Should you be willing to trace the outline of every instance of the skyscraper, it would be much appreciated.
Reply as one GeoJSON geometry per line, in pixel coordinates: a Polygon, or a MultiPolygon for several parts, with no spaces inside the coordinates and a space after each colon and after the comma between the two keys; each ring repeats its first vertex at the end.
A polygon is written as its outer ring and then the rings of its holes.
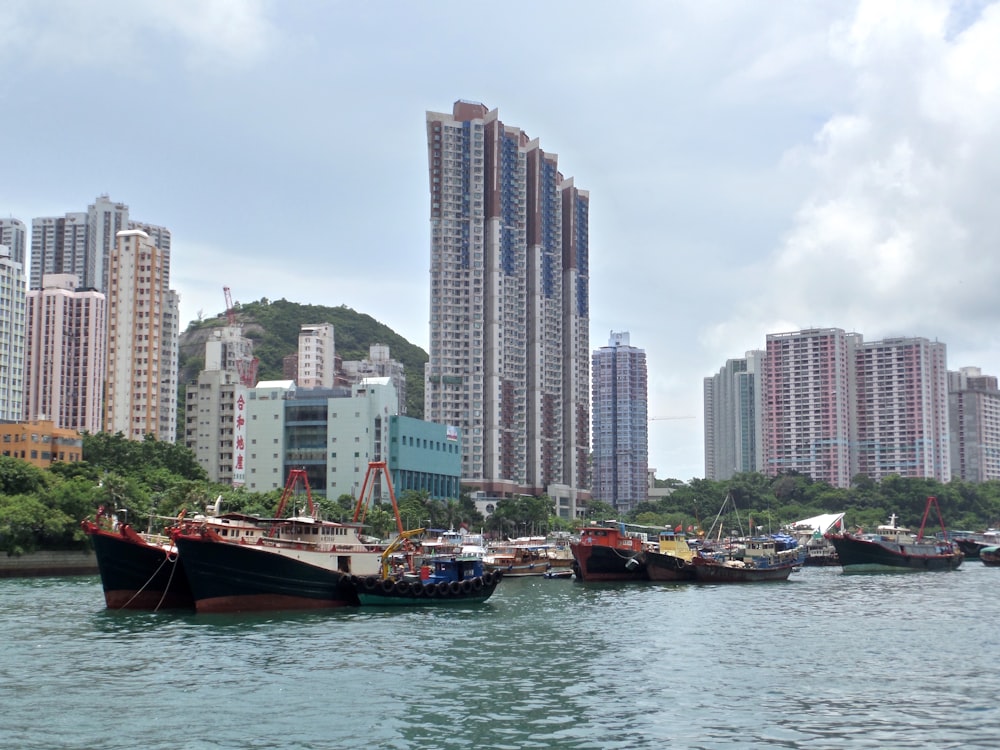
{"type": "Polygon", "coordinates": [[[850,486],[851,468],[849,447],[851,406],[849,376],[851,367],[848,349],[848,334],[837,327],[767,335],[763,374],[763,471],[771,475],[794,471],[838,487],[850,486]]]}
{"type": "Polygon", "coordinates": [[[951,439],[951,467],[953,475],[964,481],[979,482],[1000,479],[1000,393],[996,376],[983,375],[978,367],[966,367],[954,372],[948,372],[949,427],[951,439]]]}
{"type": "Polygon", "coordinates": [[[759,351],[747,352],[745,358],[728,360],[716,375],[704,379],[705,448],[706,478],[719,481],[729,479],[736,473],[762,471],[760,446],[762,442],[760,413],[762,408],[760,368],[764,353],[759,351]]]}
{"type": "Polygon", "coordinates": [[[105,295],[93,290],[78,290],[78,278],[72,275],[54,274],[43,277],[43,289],[28,291],[24,417],[27,421],[51,420],[56,427],[94,433],[101,431],[103,417],[102,402],[105,374],[106,339],[107,325],[105,295]]]}
{"type": "Polygon", "coordinates": [[[140,230],[119,231],[109,270],[107,382],[105,404],[105,431],[113,433],[122,432],[126,438],[140,440],[148,433],[163,441],[174,442],[176,437],[177,351],[177,294],[168,288],[169,276],[166,267],[167,255],[153,244],[148,234],[140,230]]]}
{"type": "Polygon", "coordinates": [[[944,483],[951,479],[946,360],[946,344],[922,338],[896,338],[867,342],[856,336],[849,339],[852,361],[854,420],[852,440],[852,476],[862,474],[876,481],[894,474],[905,477],[932,478],[944,483]]]}
{"type": "Polygon", "coordinates": [[[608,345],[595,351],[592,358],[593,470],[592,497],[611,504],[619,511],[629,511],[647,498],[648,428],[646,356],[644,350],[631,346],[628,332],[611,333],[608,345]]]}
{"type": "Polygon", "coordinates": [[[552,493],[576,497],[586,488],[588,328],[588,196],[558,171],[557,156],[547,153],[521,129],[500,122],[497,112],[475,102],[457,101],[451,114],[428,112],[426,116],[430,193],[431,263],[430,357],[425,372],[425,420],[460,428],[463,482],[491,496],[552,493]]]}
{"type": "Polygon", "coordinates": [[[336,378],[335,355],[335,335],[333,323],[322,323],[320,324],[303,324],[300,328],[298,343],[298,371],[297,386],[305,389],[316,388],[333,388],[336,378]]]}
{"type": "Polygon", "coordinates": [[[24,270],[27,230],[25,224],[17,219],[9,218],[0,220],[0,244],[9,248],[12,260],[20,264],[24,270]]]}
{"type": "Polygon", "coordinates": [[[129,207],[123,203],[112,202],[107,195],[101,195],[83,212],[68,213],[61,217],[41,217],[32,220],[30,289],[41,288],[43,274],[74,274],[80,281],[81,287],[96,289],[107,294],[109,262],[118,232],[127,229],[140,229],[146,233],[163,255],[163,261],[169,276],[170,232],[163,227],[129,220],[129,207]]]}
{"type": "Polygon", "coordinates": [[[17,421],[22,420],[26,309],[26,289],[22,264],[13,260],[10,248],[0,244],[0,420],[17,421]]]}

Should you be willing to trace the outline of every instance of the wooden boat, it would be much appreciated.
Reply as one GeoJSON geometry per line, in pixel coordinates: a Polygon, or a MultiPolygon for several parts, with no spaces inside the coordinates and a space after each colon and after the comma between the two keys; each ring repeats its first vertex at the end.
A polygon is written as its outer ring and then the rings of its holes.
{"type": "Polygon", "coordinates": [[[573,557],[567,548],[551,544],[543,537],[510,540],[506,542],[493,544],[489,546],[483,560],[487,570],[503,573],[506,577],[541,576],[554,569],[565,568],[572,574],[573,557]]]}
{"type": "Polygon", "coordinates": [[[692,560],[695,581],[705,583],[749,583],[787,580],[792,572],[800,568],[805,561],[806,552],[792,537],[774,536],[751,538],[732,551],[714,553],[710,550],[702,550],[692,560]]]}
{"type": "Polygon", "coordinates": [[[402,532],[382,553],[380,574],[376,576],[349,576],[358,604],[366,606],[429,606],[452,603],[473,603],[486,601],[494,592],[505,574],[485,570],[482,558],[475,555],[421,555],[409,543],[410,539],[424,530],[417,529],[402,532]],[[402,549],[402,555],[396,555],[402,549]]]}
{"type": "Polygon", "coordinates": [[[658,547],[656,551],[649,550],[645,553],[645,557],[648,579],[654,581],[687,581],[695,579],[695,571],[692,562],[694,554],[683,531],[679,527],[673,530],[664,530],[660,532],[658,540],[658,547]]]}
{"type": "Polygon", "coordinates": [[[936,497],[928,497],[918,534],[914,536],[909,529],[897,526],[895,513],[891,515],[889,524],[878,526],[875,533],[851,533],[827,534],[826,537],[836,548],[841,565],[846,569],[859,570],[873,569],[952,570],[961,566],[964,555],[956,546],[949,542],[936,497]],[[924,528],[932,505],[937,508],[942,532],[942,539],[924,538],[924,528]]]}
{"type": "Polygon", "coordinates": [[[984,547],[979,550],[979,557],[985,566],[1000,566],[1000,546],[990,546],[988,547],[984,547]]]}
{"type": "Polygon", "coordinates": [[[194,609],[194,602],[186,574],[176,548],[169,536],[136,532],[129,524],[120,524],[115,528],[103,527],[99,513],[98,522],[85,519],[81,523],[84,532],[91,540],[97,562],[107,609],[154,610],[183,608],[194,609]]]}
{"type": "MultiPolygon", "coordinates": [[[[384,462],[370,462],[352,523],[340,523],[318,520],[304,470],[292,470],[273,519],[269,519],[267,531],[253,542],[230,543],[210,528],[186,529],[175,532],[174,539],[187,572],[197,612],[224,612],[332,608],[355,605],[358,601],[349,576],[377,575],[384,546],[364,540],[361,535],[362,523],[358,519],[367,503],[379,473],[387,470],[384,462]],[[304,488],[308,514],[284,519],[282,513],[296,489],[304,488]]],[[[389,493],[401,532],[397,506],[390,479],[389,493]]]]}
{"type": "Polygon", "coordinates": [[[571,542],[570,546],[574,559],[573,569],[579,581],[622,581],[647,579],[645,557],[648,535],[634,527],[630,531],[626,524],[610,520],[604,524],[585,527],[581,530],[579,541],[571,542]]]}

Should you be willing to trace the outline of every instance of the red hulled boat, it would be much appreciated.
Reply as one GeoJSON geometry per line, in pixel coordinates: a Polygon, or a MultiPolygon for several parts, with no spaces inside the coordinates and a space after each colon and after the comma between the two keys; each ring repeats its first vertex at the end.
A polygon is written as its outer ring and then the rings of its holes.
{"type": "Polygon", "coordinates": [[[581,530],[579,541],[570,544],[574,560],[573,569],[579,581],[622,581],[647,579],[645,553],[648,543],[646,533],[636,530],[630,531],[624,523],[609,521],[602,525],[589,526],[581,530]]]}

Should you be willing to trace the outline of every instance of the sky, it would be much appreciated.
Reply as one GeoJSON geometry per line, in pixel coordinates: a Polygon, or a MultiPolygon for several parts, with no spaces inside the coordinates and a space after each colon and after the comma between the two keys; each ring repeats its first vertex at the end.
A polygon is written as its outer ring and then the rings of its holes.
{"type": "Polygon", "coordinates": [[[767,334],[824,326],[859,332],[866,341],[916,335],[947,344],[949,369],[972,366],[1000,376],[1000,1],[694,0],[558,0],[504,3],[300,0],[8,0],[0,17],[0,216],[24,220],[84,210],[101,193],[129,206],[131,219],[166,226],[172,233],[171,284],[180,294],[183,323],[225,311],[224,285],[237,302],[267,299],[354,308],[429,349],[429,197],[425,112],[449,112],[458,98],[482,102],[558,156],[560,171],[590,193],[590,345],[595,350],[620,330],[647,353],[650,416],[649,441],[649,463],[660,479],[704,477],[703,379],[750,350],[764,348],[767,334]]]}

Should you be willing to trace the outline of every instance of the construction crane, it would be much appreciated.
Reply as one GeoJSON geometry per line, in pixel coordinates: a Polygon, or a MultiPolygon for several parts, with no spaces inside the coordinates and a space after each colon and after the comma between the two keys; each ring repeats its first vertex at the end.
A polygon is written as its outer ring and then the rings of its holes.
{"type": "Polygon", "coordinates": [[[225,297],[226,307],[226,314],[230,325],[235,325],[236,323],[235,310],[234,312],[230,289],[227,285],[223,287],[225,297]]]}
{"type": "MultiPolygon", "coordinates": [[[[236,359],[236,370],[241,382],[247,387],[252,388],[256,386],[256,380],[259,361],[258,357],[241,356],[236,359]]],[[[230,326],[235,328],[238,324],[232,300],[231,291],[227,285],[223,287],[226,305],[226,315],[230,326]]]]}

